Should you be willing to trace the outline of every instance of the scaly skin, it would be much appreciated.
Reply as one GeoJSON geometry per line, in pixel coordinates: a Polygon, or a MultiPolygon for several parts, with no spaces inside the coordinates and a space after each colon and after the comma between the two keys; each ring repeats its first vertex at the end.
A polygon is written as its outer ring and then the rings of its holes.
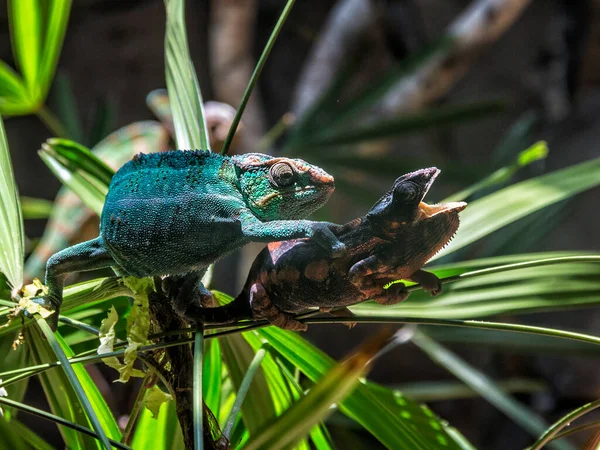
{"type": "MultiPolygon", "coordinates": [[[[76,194],[64,186],[57,195],[51,215],[41,240],[27,260],[24,269],[26,283],[30,283],[34,278],[39,278],[43,276],[47,260],[53,254],[63,249],[73,243],[85,239],[82,235],[82,230],[92,230],[96,214],[85,206],[76,194]]],[[[167,149],[169,138],[168,132],[158,121],[145,121],[133,123],[116,131],[104,139],[92,149],[93,153],[115,171],[138,153],[142,152],[147,153],[163,151],[167,149]]]]}
{"type": "Polygon", "coordinates": [[[382,287],[391,281],[404,279],[421,283],[425,290],[436,296],[442,291],[442,285],[436,276],[420,269],[430,258],[449,242],[459,226],[459,212],[467,205],[463,202],[429,205],[421,201],[439,172],[435,167],[404,175],[396,180],[391,190],[380,199],[366,215],[333,230],[348,250],[343,257],[333,259],[311,239],[298,239],[270,244],[255,259],[243,290],[231,304],[217,308],[200,308],[188,312],[200,321],[226,323],[243,318],[263,318],[280,327],[295,330],[306,330],[306,325],[294,319],[292,315],[316,306],[324,311],[347,306],[370,299],[385,305],[395,304],[406,299],[410,293],[398,282],[385,291],[382,287]]]}
{"type": "MultiPolygon", "coordinates": [[[[70,272],[112,267],[120,274],[140,277],[166,275],[184,278],[175,302],[175,309],[184,315],[190,305],[210,302],[211,293],[199,282],[207,267],[218,259],[252,241],[269,242],[310,236],[326,249],[326,253],[341,254],[345,247],[331,231],[332,224],[301,219],[324,204],[334,190],[334,179],[326,172],[299,159],[292,159],[253,153],[226,157],[207,151],[173,151],[136,156],[116,173],[112,179],[101,216],[99,237],[56,253],[47,261],[46,282],[49,292],[43,303],[58,312],[61,303],[64,280],[70,272]]],[[[56,325],[57,314],[53,314],[52,326],[56,325]]]]}

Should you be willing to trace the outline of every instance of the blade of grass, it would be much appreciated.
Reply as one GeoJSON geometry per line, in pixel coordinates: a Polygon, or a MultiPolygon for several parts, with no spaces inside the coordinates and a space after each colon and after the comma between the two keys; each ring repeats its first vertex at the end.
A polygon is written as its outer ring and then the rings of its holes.
{"type": "MultiPolygon", "coordinates": [[[[412,337],[412,342],[428,355],[431,360],[444,368],[484,398],[530,434],[535,437],[546,429],[547,425],[540,415],[501,390],[494,381],[478,370],[421,332],[417,330],[412,337]]],[[[554,448],[564,450],[574,450],[573,446],[567,443],[555,443],[554,448]]]]}
{"type": "Polygon", "coordinates": [[[380,336],[360,349],[350,357],[330,369],[310,390],[302,399],[295,403],[272,423],[255,436],[243,447],[247,450],[262,449],[274,449],[289,448],[306,435],[317,424],[323,420],[333,412],[330,406],[341,401],[347,396],[359,385],[361,376],[366,372],[368,364],[384,342],[384,336],[380,336]]]}
{"type": "Polygon", "coordinates": [[[100,188],[79,172],[73,172],[51,155],[52,154],[43,147],[47,144],[43,144],[42,150],[38,152],[39,156],[54,174],[63,184],[67,186],[76,193],[84,204],[98,215],[100,215],[103,207],[106,193],[107,190],[100,188]]]}
{"type": "Polygon", "coordinates": [[[209,409],[217,414],[220,409],[221,400],[222,382],[222,361],[220,348],[217,340],[211,340],[206,343],[206,347],[203,371],[203,394],[206,404],[209,409]]]}
{"type": "Polygon", "coordinates": [[[62,162],[70,171],[80,170],[94,178],[100,183],[108,187],[115,172],[86,147],[68,139],[52,138],[46,141],[43,145],[43,149],[62,162]]]}
{"type": "Polygon", "coordinates": [[[37,85],[39,73],[41,46],[41,24],[40,9],[37,0],[11,0],[9,3],[9,16],[11,28],[11,40],[13,44],[15,57],[18,62],[28,93],[29,100],[34,103],[40,102],[40,97],[39,86],[37,85]]]}
{"type": "Polygon", "coordinates": [[[165,70],[167,86],[173,118],[177,147],[181,149],[205,149],[210,150],[210,145],[204,113],[202,96],[189,51],[185,21],[185,0],[165,0],[166,16],[165,49],[165,70]]]}
{"type": "Polygon", "coordinates": [[[235,134],[245,108],[254,87],[257,82],[268,57],[287,18],[296,0],[288,0],[265,46],[246,88],[227,135],[222,148],[221,154],[226,155],[235,134]]]}
{"type": "Polygon", "coordinates": [[[444,249],[431,259],[432,261],[472,243],[504,226],[543,208],[600,184],[600,157],[591,160],[524,181],[503,189],[473,202],[461,213],[461,225],[455,237],[444,249]]]}
{"type": "Polygon", "coordinates": [[[528,450],[539,450],[547,444],[551,445],[550,442],[562,429],[570,425],[573,421],[595,409],[600,408],[600,399],[586,404],[576,409],[564,416],[549,427],[545,431],[539,438],[528,450]]]}
{"type": "Polygon", "coordinates": [[[137,424],[132,444],[132,449],[184,450],[181,430],[177,418],[175,406],[175,402],[168,402],[162,405],[157,418],[153,418],[152,414],[149,410],[145,409],[141,412],[140,418],[137,424]]]}
{"type": "MultiPolygon", "coordinates": [[[[0,404],[10,406],[36,416],[56,423],[92,437],[99,438],[99,435],[91,429],[69,421],[63,418],[39,409],[2,397],[0,397],[0,404]]],[[[108,441],[113,447],[125,450],[131,450],[131,448],[114,440],[110,439],[108,441]]],[[[36,449],[40,450],[45,447],[36,447],[36,449]]],[[[11,427],[13,423],[11,420],[11,427]]]]}
{"type": "Polygon", "coordinates": [[[250,385],[254,379],[255,375],[263,360],[266,354],[266,349],[263,345],[255,354],[243,378],[236,396],[236,399],[223,429],[223,434],[229,441],[238,413],[239,413],[244,400],[248,392],[250,385]]]}
{"type": "Polygon", "coordinates": [[[55,72],[67,27],[71,6],[71,0],[51,0],[48,7],[46,29],[37,82],[41,90],[41,97],[45,98],[50,86],[55,72]]]}
{"type": "MultiPolygon", "coordinates": [[[[436,423],[436,428],[422,428],[417,432],[413,427],[413,418],[424,414],[420,407],[405,397],[405,407],[411,419],[407,419],[401,415],[390,414],[385,406],[372,394],[367,386],[359,384],[353,394],[349,396],[339,405],[342,412],[363,426],[383,444],[389,448],[399,449],[439,449],[440,441],[445,441],[447,450],[461,448],[453,443],[452,439],[444,430],[444,426],[435,416],[426,418],[429,424],[436,423]]],[[[305,374],[311,381],[316,382],[326,374],[334,365],[334,361],[318,349],[300,337],[288,331],[270,327],[258,331],[259,335],[268,342],[284,358],[305,374]]]]}
{"type": "Polygon", "coordinates": [[[11,99],[16,102],[26,102],[27,90],[18,74],[9,65],[2,61],[0,61],[0,111],[4,114],[8,113],[2,109],[2,100],[11,99]]]}
{"type": "Polygon", "coordinates": [[[40,328],[61,364],[69,381],[89,419],[92,424],[92,426],[106,450],[111,450],[111,445],[97,416],[85,392],[70,363],[68,358],[63,349],[45,320],[39,316],[36,320],[40,328]]]}
{"type": "Polygon", "coordinates": [[[193,386],[193,394],[194,448],[196,450],[203,450],[203,398],[202,394],[203,384],[203,353],[204,339],[202,326],[195,334],[194,351],[193,386]]]}
{"type": "Polygon", "coordinates": [[[0,270],[4,275],[12,289],[20,289],[23,282],[24,236],[22,215],[7,142],[3,122],[0,117],[0,250],[0,270]]]}
{"type": "Polygon", "coordinates": [[[546,142],[540,141],[519,153],[516,160],[511,164],[497,170],[485,178],[463,190],[452,195],[443,200],[445,202],[454,202],[464,200],[481,190],[489,188],[496,185],[504,183],[510,180],[514,174],[522,168],[534,162],[545,158],[548,154],[548,148],[546,142]]]}
{"type": "Polygon", "coordinates": [[[50,215],[52,211],[53,202],[45,199],[21,196],[20,201],[23,217],[25,220],[30,219],[47,219],[50,215]]]}

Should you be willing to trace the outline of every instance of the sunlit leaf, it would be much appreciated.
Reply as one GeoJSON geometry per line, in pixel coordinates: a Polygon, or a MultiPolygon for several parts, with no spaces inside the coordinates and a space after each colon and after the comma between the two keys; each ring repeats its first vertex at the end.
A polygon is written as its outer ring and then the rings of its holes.
{"type": "Polygon", "coordinates": [[[174,402],[167,402],[159,410],[158,417],[154,419],[151,412],[145,409],[140,412],[140,416],[136,426],[132,443],[132,449],[139,449],[176,450],[184,450],[183,440],[179,424],[176,413],[176,406],[174,402]]]}
{"type": "Polygon", "coordinates": [[[340,363],[335,365],[312,387],[308,393],[259,433],[251,438],[244,448],[248,450],[259,449],[279,449],[289,447],[304,437],[313,427],[332,413],[331,405],[341,401],[353,391],[359,384],[359,377],[364,374],[369,362],[380,347],[376,344],[371,344],[340,363]]]}
{"type": "Polygon", "coordinates": [[[42,91],[41,96],[46,96],[56,69],[66,30],[72,2],[71,0],[50,0],[46,14],[47,20],[45,27],[45,33],[37,83],[42,91]]]}
{"type": "Polygon", "coordinates": [[[22,216],[19,201],[16,185],[13,173],[9,150],[2,119],[0,117],[0,270],[6,277],[10,285],[14,289],[20,288],[23,282],[24,237],[22,216]]]}
{"type": "Polygon", "coordinates": [[[11,28],[11,34],[16,60],[17,60],[26,85],[30,99],[33,101],[39,100],[39,87],[37,83],[39,74],[41,47],[41,12],[37,0],[11,0],[9,4],[9,13],[11,28]]]}
{"type": "Polygon", "coordinates": [[[203,108],[203,101],[195,71],[189,52],[185,21],[184,0],[165,0],[166,13],[167,17],[165,37],[165,66],[166,80],[173,117],[177,145],[178,149],[210,149],[210,145],[203,108]]]}
{"type": "MultiPolygon", "coordinates": [[[[405,398],[402,409],[407,412],[408,420],[401,415],[394,415],[387,413],[387,408],[374,395],[367,386],[360,383],[356,390],[339,405],[342,412],[363,426],[383,444],[390,448],[399,449],[439,449],[440,442],[444,444],[444,448],[451,449],[456,449],[460,448],[445,431],[443,423],[433,415],[426,415],[419,405],[405,398]],[[420,427],[417,432],[413,426],[414,419],[422,416],[424,421],[431,427],[420,427]]],[[[318,380],[334,366],[334,361],[318,349],[294,333],[274,327],[269,327],[256,332],[278,351],[281,355],[314,382],[318,380]]],[[[392,403],[395,399],[389,398],[392,403]]]]}
{"type": "MultiPolygon", "coordinates": [[[[431,358],[434,362],[443,367],[478,393],[535,438],[548,427],[541,416],[500,389],[494,381],[433,340],[419,331],[413,335],[412,341],[431,358]]],[[[564,450],[574,450],[573,446],[565,442],[554,442],[548,447],[564,450]]]]}
{"type": "Polygon", "coordinates": [[[456,235],[447,247],[435,256],[432,261],[472,243],[504,226],[543,208],[600,184],[600,157],[559,170],[515,184],[470,203],[460,216],[461,224],[456,235]]]}

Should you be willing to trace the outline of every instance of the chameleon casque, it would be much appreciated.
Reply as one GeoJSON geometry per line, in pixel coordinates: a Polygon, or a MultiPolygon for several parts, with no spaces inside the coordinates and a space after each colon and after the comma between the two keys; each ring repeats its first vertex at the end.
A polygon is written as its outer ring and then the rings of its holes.
{"type": "Polygon", "coordinates": [[[139,154],[121,168],[112,178],[100,220],[100,232],[97,238],[73,246],[52,255],[47,262],[45,283],[48,287],[48,295],[37,300],[56,311],[49,322],[55,329],[65,278],[70,272],[112,267],[120,274],[139,277],[165,275],[183,276],[178,294],[174,300],[174,308],[183,315],[190,304],[210,302],[212,295],[199,281],[210,263],[252,241],[268,242],[305,237],[310,237],[325,249],[324,254],[340,254],[346,249],[331,231],[332,223],[300,220],[323,205],[334,190],[334,179],[323,170],[302,160],[251,153],[229,157],[202,150],[178,151],[149,154],[139,154]]]}
{"type": "Polygon", "coordinates": [[[348,253],[338,258],[333,258],[312,239],[297,239],[269,244],[255,259],[243,289],[233,302],[221,307],[189,310],[190,315],[207,322],[226,323],[245,318],[263,318],[280,327],[293,330],[306,330],[306,325],[294,319],[293,314],[301,312],[310,307],[318,307],[325,312],[371,299],[383,305],[391,305],[405,300],[409,294],[403,283],[396,283],[386,290],[382,287],[393,280],[405,279],[419,283],[434,296],[440,294],[443,286],[434,274],[421,270],[422,266],[451,240],[459,225],[459,212],[467,206],[464,202],[426,204],[423,199],[440,171],[436,168],[427,168],[401,176],[394,183],[392,189],[380,198],[366,215],[339,226],[333,232],[345,245],[348,253]]]}

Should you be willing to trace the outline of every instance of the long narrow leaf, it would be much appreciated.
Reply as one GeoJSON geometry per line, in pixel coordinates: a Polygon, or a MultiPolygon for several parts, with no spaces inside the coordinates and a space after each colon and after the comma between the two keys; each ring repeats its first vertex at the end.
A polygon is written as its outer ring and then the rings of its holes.
{"type": "Polygon", "coordinates": [[[71,7],[72,0],[51,0],[49,3],[49,9],[47,13],[47,20],[38,78],[38,83],[41,90],[42,97],[46,96],[56,69],[66,30],[71,7]]]}
{"type": "MultiPolygon", "coordinates": [[[[435,362],[443,367],[478,393],[533,436],[536,437],[549,427],[538,414],[501,390],[491,379],[433,340],[419,331],[414,334],[412,341],[435,362]]],[[[556,442],[549,445],[553,448],[563,450],[574,450],[573,446],[563,442],[556,442]]]]}
{"type": "Polygon", "coordinates": [[[101,188],[99,184],[92,182],[81,173],[72,171],[66,167],[49,153],[48,151],[43,150],[39,152],[39,156],[61,182],[75,192],[80,198],[85,205],[99,215],[100,215],[103,207],[107,189],[101,188]]]}
{"type": "Polygon", "coordinates": [[[376,342],[360,350],[349,358],[336,365],[310,389],[309,393],[296,403],[287,411],[250,440],[244,448],[248,450],[263,449],[279,449],[288,448],[301,439],[317,424],[332,413],[331,405],[340,402],[354,390],[359,385],[359,377],[365,373],[369,362],[380,347],[376,342]]]}
{"type": "MultiPolygon", "coordinates": [[[[444,423],[434,416],[426,415],[420,407],[409,399],[405,398],[404,407],[405,415],[398,415],[390,414],[387,409],[373,394],[367,386],[360,384],[355,391],[340,404],[340,410],[364,427],[383,444],[390,448],[399,449],[438,449],[440,442],[444,442],[448,450],[460,448],[445,431],[444,423]],[[435,424],[428,428],[420,428],[417,432],[413,426],[413,422],[417,417],[421,417],[430,424],[435,424]]],[[[284,358],[299,369],[310,379],[315,382],[324,376],[335,364],[332,359],[300,337],[288,331],[271,327],[264,329],[258,330],[259,335],[278,351],[284,358]]]]}
{"type": "Polygon", "coordinates": [[[11,34],[15,56],[18,62],[31,100],[38,99],[39,93],[39,87],[37,84],[39,72],[41,45],[41,12],[37,0],[11,0],[9,9],[11,24],[11,34]]]}
{"type": "Polygon", "coordinates": [[[0,117],[0,270],[5,276],[13,289],[18,289],[22,286],[23,278],[24,236],[22,215],[7,142],[3,122],[0,117]]]}
{"type": "Polygon", "coordinates": [[[432,260],[437,259],[476,241],[483,237],[504,226],[543,208],[600,184],[600,158],[597,158],[541,176],[515,184],[471,203],[461,214],[461,225],[455,237],[448,246],[435,256],[432,260]]]}
{"type": "Polygon", "coordinates": [[[167,17],[165,37],[165,60],[166,80],[174,123],[177,146],[181,149],[210,149],[210,145],[203,108],[203,101],[198,82],[189,51],[185,23],[184,0],[165,0],[166,13],[167,17]]]}
{"type": "Polygon", "coordinates": [[[145,409],[141,412],[139,420],[136,427],[132,445],[133,449],[181,450],[184,450],[183,439],[179,423],[177,419],[175,403],[171,401],[162,405],[159,411],[158,417],[154,418],[149,410],[145,409]]]}

